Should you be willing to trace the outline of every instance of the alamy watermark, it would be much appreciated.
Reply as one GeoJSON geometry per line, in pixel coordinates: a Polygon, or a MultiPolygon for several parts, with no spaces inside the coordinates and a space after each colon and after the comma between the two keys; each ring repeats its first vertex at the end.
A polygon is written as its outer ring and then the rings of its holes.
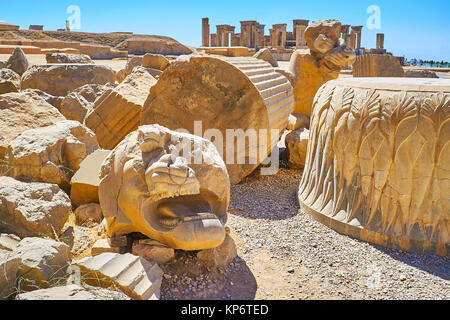
{"type": "Polygon", "coordinates": [[[75,5],[71,5],[67,7],[66,12],[66,13],[70,15],[67,19],[70,30],[80,30],[81,28],[81,10],[79,6],[75,5]]]}
{"type": "Polygon", "coordinates": [[[375,5],[371,5],[367,8],[366,13],[371,16],[369,16],[366,23],[368,29],[371,30],[380,30],[381,28],[381,10],[379,6],[375,5]]]}

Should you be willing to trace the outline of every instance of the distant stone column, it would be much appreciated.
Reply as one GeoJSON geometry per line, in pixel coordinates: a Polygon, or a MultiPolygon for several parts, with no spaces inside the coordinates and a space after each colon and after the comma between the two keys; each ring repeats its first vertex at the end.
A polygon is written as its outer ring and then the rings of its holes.
{"type": "Polygon", "coordinates": [[[355,49],[359,49],[361,48],[361,44],[362,30],[363,26],[352,26],[352,34],[353,32],[356,36],[355,49]]]}
{"type": "Polygon", "coordinates": [[[376,44],[376,49],[384,49],[384,35],[383,33],[379,33],[378,35],[377,33],[376,44]]]}
{"type": "Polygon", "coordinates": [[[202,46],[205,47],[209,47],[210,45],[210,31],[209,18],[203,18],[202,21],[202,46]]]}
{"type": "Polygon", "coordinates": [[[305,31],[309,24],[309,20],[296,19],[298,20],[293,20],[293,32],[294,38],[296,41],[296,46],[297,48],[306,46],[306,42],[304,38],[304,35],[305,31]]]}
{"type": "Polygon", "coordinates": [[[68,32],[72,31],[70,29],[70,21],[68,20],[66,20],[66,31],[68,32]]]}
{"type": "Polygon", "coordinates": [[[212,34],[210,35],[211,41],[211,47],[217,47],[217,34],[212,34]]]}
{"type": "Polygon", "coordinates": [[[350,25],[342,25],[341,28],[341,36],[344,40],[347,45],[349,44],[349,33],[350,25]]]}

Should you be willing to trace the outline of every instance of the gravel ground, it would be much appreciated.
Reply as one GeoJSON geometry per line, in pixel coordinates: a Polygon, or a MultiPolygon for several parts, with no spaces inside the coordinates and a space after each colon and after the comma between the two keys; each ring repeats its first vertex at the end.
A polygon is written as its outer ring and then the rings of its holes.
{"type": "Polygon", "coordinates": [[[287,300],[314,299],[450,299],[450,259],[431,255],[414,254],[383,248],[341,235],[315,221],[308,215],[300,211],[296,194],[302,171],[282,169],[274,176],[261,176],[256,172],[239,185],[231,187],[231,204],[228,224],[232,230],[231,234],[238,247],[238,258],[226,268],[213,271],[209,270],[195,259],[195,253],[177,252],[175,260],[163,267],[166,275],[162,285],[162,299],[229,299],[259,300],[272,299],[287,300]]]}

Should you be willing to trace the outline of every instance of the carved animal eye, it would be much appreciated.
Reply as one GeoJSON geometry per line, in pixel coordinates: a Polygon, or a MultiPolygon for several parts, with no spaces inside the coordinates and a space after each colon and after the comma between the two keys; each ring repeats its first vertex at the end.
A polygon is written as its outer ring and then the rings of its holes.
{"type": "Polygon", "coordinates": [[[143,153],[149,153],[156,149],[157,149],[161,148],[161,144],[159,140],[156,140],[151,138],[147,138],[140,146],[140,148],[143,153]]]}

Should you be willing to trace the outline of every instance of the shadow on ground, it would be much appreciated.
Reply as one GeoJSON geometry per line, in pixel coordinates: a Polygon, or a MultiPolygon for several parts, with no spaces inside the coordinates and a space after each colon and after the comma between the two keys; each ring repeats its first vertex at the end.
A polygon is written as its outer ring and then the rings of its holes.
{"type": "Polygon", "coordinates": [[[196,258],[196,252],[187,252],[177,251],[175,259],[166,265],[161,266],[165,275],[161,288],[161,300],[254,300],[257,289],[257,283],[255,278],[244,260],[238,256],[228,267],[212,270],[196,258]]]}

